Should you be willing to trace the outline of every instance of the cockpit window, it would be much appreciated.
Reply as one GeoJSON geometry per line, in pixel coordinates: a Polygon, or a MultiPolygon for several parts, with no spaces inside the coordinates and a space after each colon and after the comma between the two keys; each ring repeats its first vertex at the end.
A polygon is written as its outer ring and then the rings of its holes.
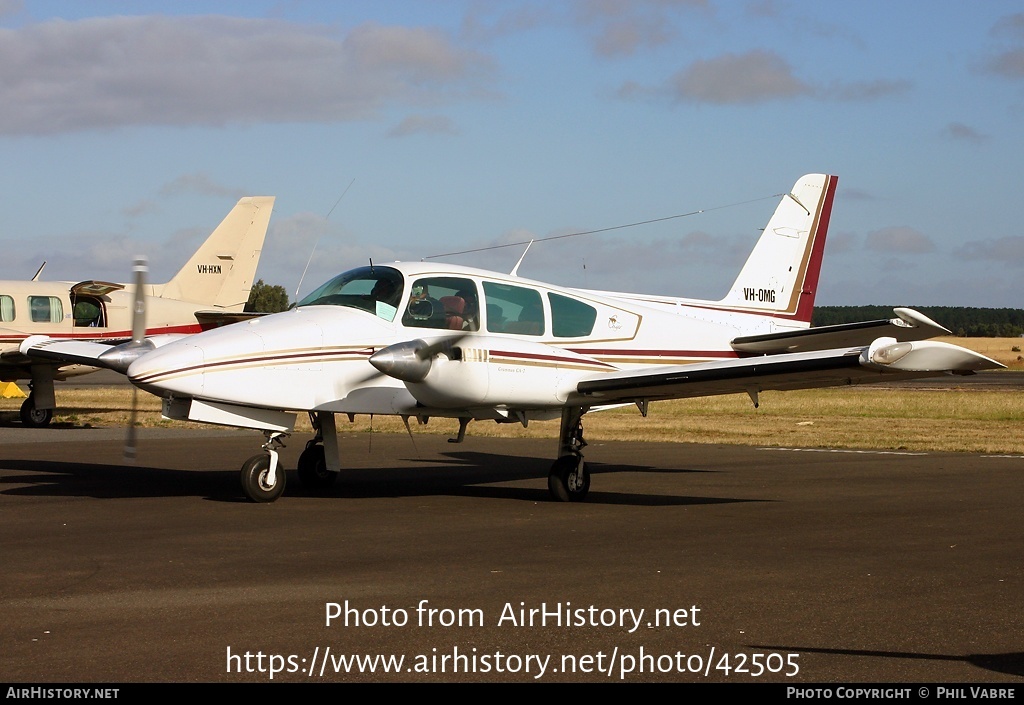
{"type": "Polygon", "coordinates": [[[397,313],[404,283],[402,274],[393,268],[377,266],[368,266],[348,271],[335,277],[301,300],[296,306],[333,305],[354,308],[369,312],[389,322],[393,321],[397,313]]]}

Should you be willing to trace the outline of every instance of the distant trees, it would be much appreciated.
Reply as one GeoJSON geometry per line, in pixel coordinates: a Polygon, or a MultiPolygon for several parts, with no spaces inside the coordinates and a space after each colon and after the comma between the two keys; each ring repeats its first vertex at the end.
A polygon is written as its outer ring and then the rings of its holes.
{"type": "Polygon", "coordinates": [[[247,312],[274,313],[287,310],[289,303],[288,294],[283,286],[266,284],[260,278],[252,287],[248,301],[244,309],[247,312]]]}
{"type": "MultiPolygon", "coordinates": [[[[1024,334],[1024,310],[1005,308],[994,309],[989,308],[919,306],[911,307],[949,329],[954,335],[968,337],[1018,337],[1024,334]]],[[[893,307],[887,306],[820,306],[813,309],[812,326],[822,326],[894,318],[893,307]]]]}

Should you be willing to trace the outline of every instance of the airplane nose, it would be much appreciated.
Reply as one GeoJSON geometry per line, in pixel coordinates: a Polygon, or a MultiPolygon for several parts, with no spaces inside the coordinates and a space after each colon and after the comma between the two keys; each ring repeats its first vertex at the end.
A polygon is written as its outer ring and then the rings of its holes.
{"type": "Polygon", "coordinates": [[[144,355],[132,362],[127,371],[127,376],[132,383],[145,390],[160,396],[166,396],[168,392],[188,396],[201,395],[203,388],[205,360],[204,350],[185,339],[167,345],[144,355]]]}

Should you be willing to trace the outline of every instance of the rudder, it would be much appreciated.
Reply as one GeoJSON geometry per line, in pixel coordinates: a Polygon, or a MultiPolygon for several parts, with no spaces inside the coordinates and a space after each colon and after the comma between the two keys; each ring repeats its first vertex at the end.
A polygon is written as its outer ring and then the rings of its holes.
{"type": "Polygon", "coordinates": [[[791,191],[783,197],[728,294],[717,304],[731,309],[769,314],[809,324],[815,298],[829,220],[838,177],[824,174],[809,174],[798,180],[791,191]]]}

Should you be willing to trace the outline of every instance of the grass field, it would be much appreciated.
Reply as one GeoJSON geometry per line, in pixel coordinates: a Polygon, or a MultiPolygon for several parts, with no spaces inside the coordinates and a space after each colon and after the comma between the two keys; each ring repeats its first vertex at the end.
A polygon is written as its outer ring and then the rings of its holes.
{"type": "MultiPolygon", "coordinates": [[[[1017,390],[972,388],[918,389],[868,386],[787,392],[764,392],[755,410],[746,394],[653,403],[647,418],[642,418],[634,405],[587,415],[585,423],[587,441],[640,440],[692,443],[722,443],[773,446],[953,451],[1024,454],[1024,394],[1017,390]]],[[[132,391],[127,387],[63,389],[58,385],[58,409],[53,423],[59,426],[120,426],[128,422],[132,391]]],[[[469,428],[470,435],[557,438],[558,422],[531,422],[528,428],[475,421],[469,428]]],[[[973,348],[1017,369],[1024,369],[1012,347],[1022,344],[1020,339],[952,339],[948,340],[973,348]]],[[[352,425],[339,415],[339,432],[405,432],[401,421],[392,417],[373,417],[358,417],[352,425]]],[[[141,392],[139,421],[142,426],[190,426],[161,419],[159,400],[141,392]]],[[[413,423],[414,433],[457,433],[458,423],[452,420],[434,418],[426,426],[413,423]]],[[[0,423],[16,423],[21,399],[4,399],[0,401],[0,423]]],[[[310,430],[305,415],[300,415],[297,430],[310,430]]]]}

